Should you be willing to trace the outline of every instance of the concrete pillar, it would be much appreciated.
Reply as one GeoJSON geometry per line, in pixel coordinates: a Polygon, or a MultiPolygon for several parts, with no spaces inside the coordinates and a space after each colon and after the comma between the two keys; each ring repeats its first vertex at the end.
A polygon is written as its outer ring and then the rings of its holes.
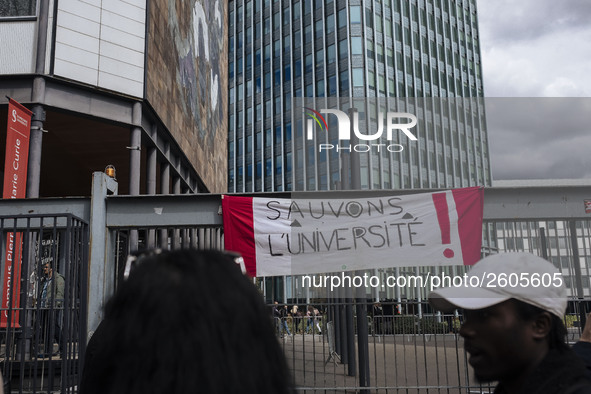
{"type": "Polygon", "coordinates": [[[140,181],[141,159],[141,126],[140,128],[142,113],[141,104],[140,102],[136,102],[133,107],[132,120],[133,127],[132,125],[130,136],[130,162],[129,185],[129,195],[140,195],[140,181]]]}
{"type": "Polygon", "coordinates": [[[146,168],[146,194],[152,195],[156,194],[156,181],[157,175],[156,177],[157,165],[157,149],[154,147],[150,147],[147,149],[146,168]]]}
{"type": "Polygon", "coordinates": [[[161,175],[160,194],[170,194],[170,164],[168,160],[169,158],[169,154],[170,148],[168,143],[166,143],[164,150],[165,157],[165,161],[161,163],[161,175]]]}
{"type": "MultiPolygon", "coordinates": [[[[141,169],[141,135],[142,131],[141,126],[142,111],[140,102],[136,102],[133,107],[132,120],[133,127],[132,125],[130,136],[130,160],[129,183],[129,195],[140,195],[140,181],[141,177],[140,173],[141,169]]],[[[132,251],[138,249],[139,238],[137,230],[132,229],[129,233],[129,250],[132,251]]]]}
{"type": "Polygon", "coordinates": [[[39,198],[41,162],[43,131],[43,126],[45,119],[45,112],[42,105],[34,105],[32,109],[33,114],[32,116],[31,125],[28,168],[27,183],[27,189],[26,194],[27,198],[39,198]]]}

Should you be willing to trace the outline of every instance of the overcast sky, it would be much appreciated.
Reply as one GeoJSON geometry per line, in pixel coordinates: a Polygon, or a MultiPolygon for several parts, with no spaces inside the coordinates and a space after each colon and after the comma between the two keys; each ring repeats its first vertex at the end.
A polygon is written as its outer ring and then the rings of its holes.
{"type": "Polygon", "coordinates": [[[562,178],[591,178],[591,98],[591,52],[591,0],[477,0],[485,96],[494,97],[487,106],[489,141],[493,179],[562,178]],[[519,97],[522,99],[500,99],[505,97],[519,97]]]}

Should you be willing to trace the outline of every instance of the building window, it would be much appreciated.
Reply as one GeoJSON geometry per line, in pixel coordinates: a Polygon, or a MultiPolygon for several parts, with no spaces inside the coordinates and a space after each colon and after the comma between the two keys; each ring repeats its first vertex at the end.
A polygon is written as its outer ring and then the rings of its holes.
{"type": "Polygon", "coordinates": [[[264,76],[264,89],[266,90],[270,89],[271,85],[271,73],[267,72],[264,76]]]}
{"type": "Polygon", "coordinates": [[[304,0],[304,15],[311,13],[311,7],[312,9],[311,2],[312,0],[304,0]]]}
{"type": "MultiPolygon", "coordinates": [[[[386,35],[387,37],[392,38],[392,22],[390,19],[386,19],[385,21],[385,25],[386,35]]],[[[425,25],[422,26],[426,26],[426,23],[425,25]]]]}
{"type": "Polygon", "coordinates": [[[350,20],[351,24],[360,24],[361,22],[361,11],[360,6],[351,6],[350,9],[350,20]]]}
{"type": "Polygon", "coordinates": [[[336,96],[337,94],[337,83],[336,76],[329,76],[328,82],[329,96],[336,96]]]}
{"type": "Polygon", "coordinates": [[[262,61],[261,60],[261,49],[259,48],[257,48],[255,54],[255,66],[260,66],[262,61]]]}
{"type": "Polygon", "coordinates": [[[383,74],[380,74],[378,79],[379,83],[379,92],[381,93],[385,93],[385,78],[383,74]]]}
{"type": "Polygon", "coordinates": [[[302,31],[298,30],[294,32],[294,49],[299,49],[301,46],[301,32],[302,31]]]}
{"type": "Polygon", "coordinates": [[[326,34],[329,34],[334,32],[335,26],[334,18],[334,14],[332,15],[328,15],[326,21],[326,34]]]}
{"type": "Polygon", "coordinates": [[[312,42],[313,40],[312,33],[312,29],[311,24],[304,26],[304,38],[305,42],[312,42]]]}
{"type": "Polygon", "coordinates": [[[252,109],[253,108],[249,107],[247,109],[247,125],[251,125],[252,123],[253,118],[252,109]]]}
{"type": "Polygon", "coordinates": [[[294,21],[298,20],[300,17],[300,3],[299,1],[295,1],[293,5],[293,15],[294,21]]]}
{"type": "Polygon", "coordinates": [[[276,175],[281,175],[282,171],[282,156],[279,155],[275,157],[276,165],[276,175]]]}
{"type": "Polygon", "coordinates": [[[348,54],[348,40],[345,38],[339,42],[339,57],[340,59],[344,59],[347,58],[348,54]]]}
{"type": "Polygon", "coordinates": [[[311,54],[307,54],[305,60],[305,73],[308,74],[312,72],[313,60],[313,58],[311,54]]]}
{"type": "Polygon", "coordinates": [[[336,60],[335,46],[336,45],[332,44],[327,47],[327,60],[328,64],[331,64],[335,62],[336,60]]]}
{"type": "Polygon", "coordinates": [[[344,8],[338,11],[338,25],[339,29],[347,26],[347,12],[346,8],[344,8]]]}
{"type": "Polygon", "coordinates": [[[347,70],[340,72],[340,87],[341,95],[345,95],[348,91],[349,87],[349,80],[348,75],[349,75],[347,70]]]}
{"type": "Polygon", "coordinates": [[[271,51],[270,44],[266,44],[264,48],[264,60],[266,61],[270,61],[271,53],[271,51]]]}
{"type": "MultiPolygon", "coordinates": [[[[375,74],[373,71],[369,71],[368,74],[368,84],[370,88],[371,89],[375,89],[375,74]]],[[[354,85],[357,86],[359,85],[354,85]]]]}
{"type": "Polygon", "coordinates": [[[384,53],[382,44],[377,44],[376,48],[377,50],[377,58],[378,62],[383,63],[384,63],[384,53]]]}
{"type": "Polygon", "coordinates": [[[324,80],[320,80],[318,81],[317,82],[317,97],[323,97],[325,96],[324,85],[324,80]]]}
{"type": "Polygon", "coordinates": [[[320,49],[316,51],[316,59],[317,73],[324,63],[324,50],[322,49],[320,49]]]}
{"type": "Polygon", "coordinates": [[[356,87],[363,87],[364,85],[364,72],[363,68],[354,68],[352,73],[353,75],[353,86],[356,87]]]}
{"type": "Polygon", "coordinates": [[[351,37],[351,51],[352,55],[361,55],[363,54],[362,37],[351,37]]]}
{"type": "Polygon", "coordinates": [[[316,38],[322,38],[324,35],[323,21],[322,20],[318,20],[315,24],[315,32],[316,38]]]}
{"type": "MultiPolygon", "coordinates": [[[[366,13],[366,27],[369,28],[373,28],[373,14],[371,9],[369,8],[367,8],[365,9],[366,13]]],[[[353,21],[352,19],[352,23],[354,23],[353,21]]]]}
{"type": "Polygon", "coordinates": [[[291,152],[287,152],[286,155],[285,172],[290,174],[292,169],[292,154],[291,152]]]}
{"type": "Polygon", "coordinates": [[[262,134],[259,130],[256,134],[255,138],[256,150],[259,151],[262,149],[262,134]]]}
{"type": "Polygon", "coordinates": [[[301,61],[302,60],[298,59],[295,61],[294,68],[294,77],[296,77],[296,78],[301,76],[301,61]]]}
{"type": "Polygon", "coordinates": [[[265,18],[264,23],[264,34],[268,34],[270,31],[270,18],[265,18]]]}

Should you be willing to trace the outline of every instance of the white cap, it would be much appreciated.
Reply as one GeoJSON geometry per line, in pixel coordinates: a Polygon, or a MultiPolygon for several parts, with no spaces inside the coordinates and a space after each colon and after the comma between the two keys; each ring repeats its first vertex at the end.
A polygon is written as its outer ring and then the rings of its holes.
{"type": "Polygon", "coordinates": [[[450,312],[458,308],[471,310],[487,308],[512,298],[538,307],[563,319],[567,304],[566,290],[562,274],[554,265],[542,258],[529,253],[519,253],[501,253],[488,256],[476,263],[466,276],[462,278],[462,283],[456,282],[451,282],[452,286],[435,290],[429,295],[429,300],[433,307],[444,312],[450,312]]]}

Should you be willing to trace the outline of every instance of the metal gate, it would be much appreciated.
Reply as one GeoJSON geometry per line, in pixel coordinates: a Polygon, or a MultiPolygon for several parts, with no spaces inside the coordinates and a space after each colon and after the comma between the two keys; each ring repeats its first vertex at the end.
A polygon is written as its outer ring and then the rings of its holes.
{"type": "MultiPolygon", "coordinates": [[[[128,251],[147,247],[178,248],[189,247],[221,249],[223,244],[221,196],[208,194],[165,196],[110,196],[104,174],[93,177],[93,199],[5,200],[0,204],[1,258],[6,261],[8,251],[14,255],[1,273],[3,302],[0,308],[5,323],[0,325],[0,366],[10,393],[51,392],[75,393],[86,341],[102,317],[102,306],[117,287],[120,269],[128,251]],[[63,300],[54,299],[45,306],[40,302],[42,266],[51,261],[65,280],[63,300]],[[15,216],[14,212],[35,212],[44,214],[15,216]],[[23,258],[13,258],[18,250],[23,258]]],[[[488,392],[488,388],[479,386],[472,380],[457,330],[461,316],[436,314],[425,301],[427,294],[415,289],[404,292],[379,293],[369,292],[357,300],[323,298],[291,287],[296,279],[292,278],[258,278],[257,283],[266,293],[268,303],[275,299],[291,307],[296,303],[303,311],[311,304],[322,313],[315,319],[320,325],[308,327],[306,317],[294,315],[286,322],[291,334],[280,338],[300,392],[463,392],[488,392]],[[344,359],[343,324],[331,324],[335,331],[330,344],[326,323],[340,321],[344,314],[352,323],[352,358],[344,359]],[[359,341],[367,338],[364,357],[369,367],[360,382],[359,341]],[[375,314],[372,304],[379,299],[385,312],[375,314]],[[365,317],[362,335],[357,329],[365,317]]],[[[588,188],[541,188],[490,188],[485,190],[484,219],[489,237],[483,241],[483,254],[506,250],[524,250],[546,257],[562,270],[571,301],[566,322],[569,329],[569,342],[577,339],[591,292],[591,232],[590,215],[583,208],[583,201],[588,198],[588,188]]],[[[399,268],[395,275],[425,275],[427,268],[399,268]]],[[[273,194],[277,197],[290,197],[284,194],[273,194]]]]}
{"type": "Polygon", "coordinates": [[[0,366],[4,380],[6,393],[77,393],[77,386],[86,344],[87,278],[89,231],[88,223],[70,214],[57,215],[34,215],[0,216],[0,225],[2,240],[2,256],[6,264],[2,275],[3,291],[2,296],[0,333],[1,337],[0,356],[0,366]],[[44,266],[52,269],[52,281],[41,280],[50,273],[44,266]]]}

